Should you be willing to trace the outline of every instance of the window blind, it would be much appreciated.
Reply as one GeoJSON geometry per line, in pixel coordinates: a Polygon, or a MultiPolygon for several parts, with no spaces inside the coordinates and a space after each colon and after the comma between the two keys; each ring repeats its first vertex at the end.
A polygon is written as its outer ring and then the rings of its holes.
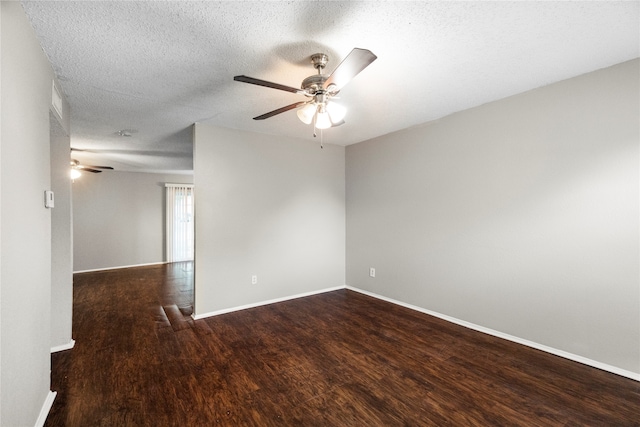
{"type": "Polygon", "coordinates": [[[189,261],[194,259],[194,202],[193,185],[187,184],[172,184],[166,183],[166,254],[167,262],[172,262],[189,261]]]}

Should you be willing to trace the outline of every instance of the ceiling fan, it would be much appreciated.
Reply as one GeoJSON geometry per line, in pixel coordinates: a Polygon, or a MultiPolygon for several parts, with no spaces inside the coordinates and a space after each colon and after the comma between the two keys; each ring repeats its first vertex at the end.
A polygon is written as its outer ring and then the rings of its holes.
{"type": "Polygon", "coordinates": [[[368,49],[354,48],[349,54],[335,69],[330,75],[321,74],[329,60],[328,56],[323,53],[317,53],[311,56],[311,62],[318,73],[303,79],[300,89],[242,75],[233,77],[235,81],[243,82],[290,92],[303,95],[311,99],[305,101],[297,102],[253,118],[255,120],[263,120],[293,109],[299,108],[297,114],[300,120],[306,124],[313,123],[315,128],[324,129],[341,125],[346,112],[345,108],[331,101],[347,83],[378,58],[368,49]]]}
{"type": "MultiPolygon", "coordinates": [[[[115,168],[108,166],[86,165],[81,164],[78,160],[71,158],[70,163],[71,168],[72,172],[72,175],[79,176],[79,173],[83,171],[95,173],[100,173],[104,170],[112,170],[115,168]],[[76,173],[73,172],[76,171],[76,173]]],[[[85,151],[87,150],[77,149],[71,148],[70,150],[72,154],[74,151],[85,151]]]]}
{"type": "Polygon", "coordinates": [[[114,168],[109,166],[81,165],[78,160],[74,159],[71,159],[70,164],[72,169],[73,169],[77,170],[81,172],[83,171],[95,173],[100,173],[103,171],[98,169],[110,170],[113,170],[114,168]]]}

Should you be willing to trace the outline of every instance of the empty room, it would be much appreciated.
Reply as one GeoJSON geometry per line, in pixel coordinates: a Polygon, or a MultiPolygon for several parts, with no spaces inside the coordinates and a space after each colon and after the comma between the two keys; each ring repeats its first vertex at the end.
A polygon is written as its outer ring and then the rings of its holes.
{"type": "Polygon", "coordinates": [[[173,1],[1,1],[0,6],[0,426],[444,426],[640,426],[640,1],[511,2],[173,1]]]}

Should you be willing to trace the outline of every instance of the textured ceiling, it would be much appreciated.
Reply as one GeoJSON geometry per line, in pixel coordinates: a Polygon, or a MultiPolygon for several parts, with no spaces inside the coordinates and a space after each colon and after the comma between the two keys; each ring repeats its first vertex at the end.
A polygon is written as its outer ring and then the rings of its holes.
{"type": "Polygon", "coordinates": [[[26,1],[22,3],[72,107],[72,147],[82,149],[73,156],[87,163],[112,165],[118,170],[187,170],[192,168],[191,123],[205,122],[224,127],[312,140],[312,126],[301,123],[293,110],[260,122],[251,118],[300,100],[303,96],[233,81],[233,75],[242,74],[295,87],[307,76],[315,74],[308,56],[320,51],[330,56],[329,73],[355,47],[370,49],[379,57],[340,92],[340,103],[347,107],[346,124],[323,132],[324,143],[348,145],[429,121],[475,106],[638,57],[640,41],[640,2],[334,2],[100,1],[26,1]],[[119,130],[131,130],[131,136],[118,136],[119,130]]]}

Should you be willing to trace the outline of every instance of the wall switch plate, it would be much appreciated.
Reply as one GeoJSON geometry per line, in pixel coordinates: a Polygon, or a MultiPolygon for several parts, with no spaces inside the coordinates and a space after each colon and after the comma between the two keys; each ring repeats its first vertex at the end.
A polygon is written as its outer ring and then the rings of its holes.
{"type": "Polygon", "coordinates": [[[54,208],[54,195],[53,191],[49,190],[48,190],[46,191],[45,192],[45,208],[54,208]]]}
{"type": "Polygon", "coordinates": [[[251,278],[251,283],[255,285],[255,283],[256,285],[258,281],[257,279],[257,275],[252,275],[251,278]]]}
{"type": "Polygon", "coordinates": [[[376,275],[375,268],[371,267],[369,271],[369,276],[373,278],[375,278],[375,273],[376,275]]]}

